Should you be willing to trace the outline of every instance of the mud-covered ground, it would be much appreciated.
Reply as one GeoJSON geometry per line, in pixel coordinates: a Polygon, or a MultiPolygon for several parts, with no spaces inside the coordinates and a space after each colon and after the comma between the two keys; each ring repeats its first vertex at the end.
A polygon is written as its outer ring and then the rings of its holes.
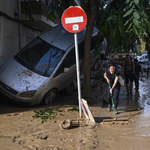
{"type": "Polygon", "coordinates": [[[71,128],[67,130],[60,127],[61,123],[66,119],[75,120],[79,119],[79,111],[67,111],[73,108],[73,106],[78,107],[77,91],[70,95],[59,94],[56,98],[52,105],[48,106],[51,108],[57,108],[57,115],[55,119],[48,119],[44,124],[40,118],[32,118],[35,114],[34,110],[43,110],[46,108],[44,106],[22,107],[16,105],[5,100],[1,98],[0,105],[0,150],[149,150],[150,144],[150,89],[149,91],[150,83],[150,79],[141,78],[140,85],[140,89],[137,93],[133,88],[133,96],[127,97],[125,87],[121,87],[120,100],[118,110],[117,118],[129,118],[129,121],[121,121],[103,122],[103,119],[115,118],[113,112],[114,111],[108,112],[107,107],[107,103],[102,103],[102,96],[104,92],[101,90],[101,86],[99,83],[97,87],[92,89],[93,100],[89,104],[91,111],[96,122],[94,126],[89,124],[83,127],[77,127],[71,128]]]}

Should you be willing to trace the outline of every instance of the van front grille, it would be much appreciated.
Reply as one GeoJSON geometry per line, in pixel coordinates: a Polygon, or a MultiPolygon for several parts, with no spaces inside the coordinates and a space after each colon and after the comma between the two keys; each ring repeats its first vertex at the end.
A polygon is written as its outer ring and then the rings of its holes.
{"type": "Polygon", "coordinates": [[[17,95],[18,93],[18,92],[14,90],[5,84],[0,81],[0,86],[7,91],[13,94],[13,95],[17,95]]]}

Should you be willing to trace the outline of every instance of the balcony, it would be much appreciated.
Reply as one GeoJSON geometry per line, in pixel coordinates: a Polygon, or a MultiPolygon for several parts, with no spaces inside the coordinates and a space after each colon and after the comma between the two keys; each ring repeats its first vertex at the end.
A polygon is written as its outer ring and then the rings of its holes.
{"type": "Polygon", "coordinates": [[[47,3],[43,1],[39,0],[40,1],[33,1],[35,2],[29,1],[21,1],[21,7],[22,21],[27,24],[29,25],[37,28],[43,30],[43,31],[48,29],[54,26],[55,26],[60,23],[60,20],[57,20],[53,21],[47,20],[47,17],[49,13],[48,7],[48,3],[47,3]]]}

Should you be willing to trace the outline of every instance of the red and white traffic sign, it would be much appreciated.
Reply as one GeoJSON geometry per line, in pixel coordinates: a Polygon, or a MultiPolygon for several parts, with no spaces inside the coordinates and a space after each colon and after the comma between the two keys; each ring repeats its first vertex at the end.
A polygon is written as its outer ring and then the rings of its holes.
{"type": "Polygon", "coordinates": [[[70,7],[64,11],[64,12],[61,19],[62,24],[65,29],[69,32],[73,33],[77,33],[83,30],[86,25],[87,21],[87,18],[85,13],[83,9],[77,6],[73,7],[70,7]]]}

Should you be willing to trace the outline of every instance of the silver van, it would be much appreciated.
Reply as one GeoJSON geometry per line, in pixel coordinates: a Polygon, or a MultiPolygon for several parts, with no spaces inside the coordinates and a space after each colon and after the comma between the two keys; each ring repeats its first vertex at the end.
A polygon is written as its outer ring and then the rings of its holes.
{"type": "MultiPolygon", "coordinates": [[[[28,44],[11,59],[8,64],[1,69],[0,80],[0,91],[7,96],[13,101],[20,105],[24,105],[28,106],[42,103],[45,104],[49,104],[55,97],[56,93],[64,89],[72,90],[74,88],[74,84],[73,84],[76,79],[76,68],[74,40],[73,34],[66,31],[62,26],[63,25],[59,25],[55,27],[44,32],[38,36],[34,39],[28,44]]],[[[86,28],[84,30],[77,34],[78,40],[78,45],[80,64],[82,60],[84,51],[84,43],[86,28]]],[[[95,27],[93,30],[91,52],[91,66],[92,68],[96,60],[92,53],[95,48],[95,40],[97,33],[98,35],[98,31],[95,27]]]]}

